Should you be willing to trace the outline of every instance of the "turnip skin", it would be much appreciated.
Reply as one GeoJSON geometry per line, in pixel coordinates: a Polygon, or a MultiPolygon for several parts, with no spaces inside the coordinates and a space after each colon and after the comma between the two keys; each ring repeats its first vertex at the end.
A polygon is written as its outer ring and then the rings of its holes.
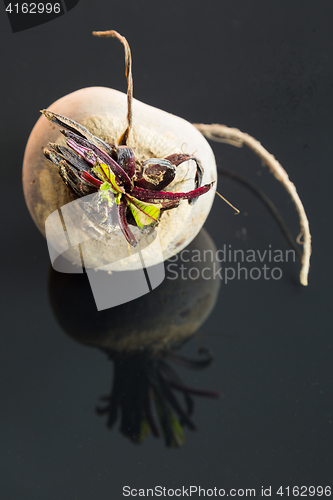
{"type": "MultiPolygon", "coordinates": [[[[191,124],[180,118],[137,101],[133,99],[133,126],[128,139],[128,146],[134,150],[137,159],[141,161],[151,157],[164,157],[178,152],[194,153],[201,161],[205,170],[202,184],[207,184],[216,180],[216,167],[213,152],[205,139],[191,124]]],[[[58,142],[62,140],[58,127],[41,116],[32,131],[26,147],[23,168],[23,185],[26,202],[32,217],[39,230],[45,235],[45,220],[53,212],[74,199],[72,192],[62,181],[56,169],[43,155],[43,150],[49,142],[58,142]]],[[[51,111],[68,117],[87,127],[90,132],[109,143],[116,143],[126,126],[127,99],[126,95],[112,89],[100,87],[91,87],[74,92],[58,100],[49,107],[51,111]]],[[[210,191],[199,198],[192,207],[184,200],[179,207],[164,213],[156,229],[160,242],[164,260],[186,247],[199,231],[208,216],[214,197],[215,185],[210,191]]],[[[128,247],[121,233],[109,236],[106,247],[95,240],[91,240],[90,248],[86,250],[85,263],[86,267],[94,267],[107,266],[107,270],[137,269],[141,264],[134,254],[129,262],[118,262],[128,255],[128,247]],[[108,253],[111,252],[116,263],[109,264],[108,253]]],[[[194,189],[195,166],[188,162],[178,167],[176,178],[168,189],[176,191],[189,191],[194,189]],[[180,183],[185,176],[185,181],[180,183]]],[[[142,234],[138,228],[133,229],[143,249],[149,242],[146,235],[142,234]]],[[[153,253],[150,257],[150,265],[157,264],[156,257],[153,253]]],[[[68,257],[75,263],[75,252],[68,257]]]]}

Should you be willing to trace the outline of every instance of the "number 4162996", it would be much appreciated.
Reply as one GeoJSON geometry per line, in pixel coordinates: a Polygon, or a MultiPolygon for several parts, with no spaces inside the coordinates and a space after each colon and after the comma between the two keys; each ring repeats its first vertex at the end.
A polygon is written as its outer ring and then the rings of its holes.
{"type": "Polygon", "coordinates": [[[41,3],[26,3],[20,4],[16,3],[16,4],[9,3],[5,10],[9,13],[24,14],[41,14],[45,13],[49,14],[53,13],[57,14],[60,13],[61,9],[60,3],[45,3],[47,4],[41,3]]]}
{"type": "Polygon", "coordinates": [[[294,496],[307,497],[320,497],[322,496],[327,497],[331,496],[331,486],[322,487],[324,486],[306,486],[282,487],[282,486],[277,490],[276,494],[282,496],[286,495],[287,497],[291,496],[296,497],[294,496]]]}

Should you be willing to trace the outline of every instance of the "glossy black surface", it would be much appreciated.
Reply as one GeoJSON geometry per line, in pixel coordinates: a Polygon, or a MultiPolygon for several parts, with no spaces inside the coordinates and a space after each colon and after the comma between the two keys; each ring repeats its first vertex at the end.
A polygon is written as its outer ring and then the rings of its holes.
{"type": "MultiPolygon", "coordinates": [[[[273,493],[280,486],[332,486],[332,237],[331,233],[332,145],[332,4],[327,1],[216,1],[195,3],[186,1],[114,3],[82,1],[64,16],[40,27],[14,34],[4,13],[0,14],[1,66],[1,181],[2,188],[1,243],[1,498],[8,500],[108,499],[121,498],[124,485],[136,488],[199,486],[206,488],[256,488],[258,497],[262,486],[273,486],[273,493]],[[198,346],[208,347],[214,354],[215,362],[205,370],[197,372],[174,367],[188,385],[222,392],[220,400],[197,398],[194,419],[198,428],[194,433],[185,428],[186,444],[180,449],[166,449],[163,440],[150,437],[141,445],[134,445],[116,430],[109,431],[94,411],[100,397],[110,391],[113,367],[102,352],[78,343],[64,334],[52,311],[47,292],[49,260],[46,242],[36,229],[25,206],[21,184],[21,168],[25,144],[40,111],[60,97],[79,88],[98,85],[126,90],[122,47],[116,41],[93,39],[91,30],[115,29],[127,37],[133,53],[134,97],[193,122],[228,124],[254,136],[283,164],[297,188],[308,215],[313,238],[313,254],[308,288],[298,285],[299,263],[279,263],[283,273],[281,280],[235,280],[222,282],[217,305],[200,330],[202,336],[187,343],[180,352],[196,357],[198,346]]],[[[217,189],[243,212],[237,216],[218,198],[205,225],[217,248],[267,250],[288,249],[278,227],[263,205],[243,187],[221,176],[217,189]]],[[[251,151],[222,144],[212,144],[218,164],[241,174],[256,182],[275,202],[296,238],[298,231],[298,219],[291,200],[251,151]]],[[[83,304],[76,310],[81,319],[88,312],[83,304]]]]}

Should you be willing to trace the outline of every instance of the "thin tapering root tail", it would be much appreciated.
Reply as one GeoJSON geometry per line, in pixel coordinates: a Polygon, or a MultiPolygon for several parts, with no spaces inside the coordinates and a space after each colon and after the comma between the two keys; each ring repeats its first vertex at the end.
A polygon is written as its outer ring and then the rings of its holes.
{"type": "Polygon", "coordinates": [[[287,173],[274,156],[267,151],[258,141],[249,135],[237,129],[218,124],[193,124],[207,139],[219,142],[224,142],[239,147],[246,145],[256,153],[267,166],[276,179],[281,183],[289,194],[294,203],[300,219],[300,234],[296,241],[300,244],[300,237],[302,237],[303,252],[302,259],[302,265],[300,273],[300,281],[303,286],[307,286],[310,263],[311,249],[311,236],[309,228],[309,222],[302,203],[298,195],[295,185],[291,182],[287,173]]]}

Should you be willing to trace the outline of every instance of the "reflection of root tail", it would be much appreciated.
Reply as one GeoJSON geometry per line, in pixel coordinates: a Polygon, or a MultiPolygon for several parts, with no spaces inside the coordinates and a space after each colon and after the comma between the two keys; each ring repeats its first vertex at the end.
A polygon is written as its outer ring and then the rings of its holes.
{"type": "Polygon", "coordinates": [[[205,359],[193,360],[179,355],[172,351],[168,352],[160,351],[154,354],[149,351],[135,351],[127,355],[114,354],[114,352],[105,350],[114,363],[114,377],[111,395],[101,398],[107,404],[103,407],[97,407],[96,412],[101,415],[107,415],[107,427],[112,428],[120,416],[120,432],[135,443],[142,443],[150,432],[155,437],[163,436],[166,446],[171,447],[180,447],[185,443],[184,426],[194,431],[196,427],[192,419],[194,411],[194,402],[191,396],[201,396],[213,398],[219,398],[219,392],[213,391],[201,390],[185,386],[178,375],[169,365],[168,360],[176,362],[182,366],[199,369],[209,366],[213,358],[206,350],[201,354],[206,354],[205,359]],[[173,391],[180,393],[183,404],[177,398],[173,391]]]}
{"type": "Polygon", "coordinates": [[[193,124],[207,139],[219,142],[225,142],[240,147],[244,144],[255,152],[267,166],[276,178],[284,187],[289,194],[294,203],[300,219],[300,234],[296,241],[300,244],[300,237],[303,237],[303,245],[302,266],[300,274],[300,281],[302,285],[307,286],[311,251],[311,236],[309,228],[309,223],[302,203],[299,197],[294,184],[290,181],[287,173],[274,156],[267,151],[257,140],[245,133],[237,129],[218,124],[213,124],[209,125],[203,124],[193,124]]]}

